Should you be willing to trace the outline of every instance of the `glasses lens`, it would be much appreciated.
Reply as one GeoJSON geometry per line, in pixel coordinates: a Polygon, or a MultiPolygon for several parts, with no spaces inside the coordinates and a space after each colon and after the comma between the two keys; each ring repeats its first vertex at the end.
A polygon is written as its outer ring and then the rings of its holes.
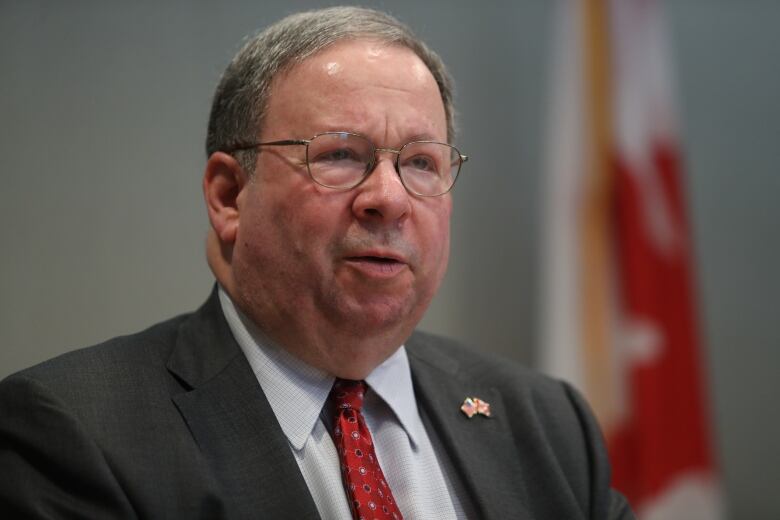
{"type": "Polygon", "coordinates": [[[332,132],[318,135],[310,141],[307,151],[307,158],[310,174],[315,181],[324,186],[334,188],[351,188],[358,184],[364,176],[374,153],[372,144],[366,139],[360,136],[343,132],[332,132]]]}
{"type": "Polygon", "coordinates": [[[461,163],[461,158],[458,150],[448,144],[433,142],[411,142],[402,148],[399,158],[399,170],[406,187],[418,195],[431,196],[441,195],[449,191],[453,185],[458,175],[461,163]]]}

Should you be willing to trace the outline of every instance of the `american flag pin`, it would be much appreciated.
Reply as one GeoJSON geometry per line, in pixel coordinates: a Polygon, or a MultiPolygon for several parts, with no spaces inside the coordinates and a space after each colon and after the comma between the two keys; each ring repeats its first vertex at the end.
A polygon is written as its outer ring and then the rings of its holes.
{"type": "Polygon", "coordinates": [[[469,418],[471,418],[475,415],[479,414],[487,417],[491,417],[490,407],[489,403],[476,397],[467,397],[464,401],[460,408],[463,413],[469,418]]]}

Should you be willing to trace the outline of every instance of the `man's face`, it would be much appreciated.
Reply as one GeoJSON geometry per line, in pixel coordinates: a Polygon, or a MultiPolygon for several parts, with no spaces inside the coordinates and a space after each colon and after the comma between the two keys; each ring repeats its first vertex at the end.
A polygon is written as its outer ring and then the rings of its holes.
{"type": "MultiPolygon", "coordinates": [[[[445,274],[449,249],[450,195],[424,198],[407,193],[394,168],[394,154],[379,152],[377,167],[361,185],[345,192],[319,186],[308,177],[304,146],[261,148],[253,177],[238,195],[239,225],[232,261],[239,306],[272,337],[291,350],[317,348],[317,356],[343,360],[365,355],[377,365],[405,340],[421,318],[445,274]],[[350,338],[366,340],[350,344],[350,338]],[[289,345],[298,342],[318,345],[289,345]]],[[[266,118],[259,140],[306,139],[325,131],[347,131],[365,135],[378,147],[398,149],[411,140],[447,140],[445,112],[435,80],[420,59],[409,49],[360,40],[339,42],[299,64],[274,80],[266,118]]]]}

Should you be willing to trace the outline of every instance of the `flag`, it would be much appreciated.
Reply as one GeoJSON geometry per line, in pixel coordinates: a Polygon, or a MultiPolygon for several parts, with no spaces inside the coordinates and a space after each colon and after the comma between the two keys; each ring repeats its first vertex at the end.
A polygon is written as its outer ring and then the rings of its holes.
{"type": "Polygon", "coordinates": [[[722,518],[718,473],[713,451],[702,344],[697,317],[691,235],[686,210],[683,173],[666,35],[659,0],[560,0],[557,6],[550,131],[543,212],[541,363],[545,370],[572,383],[587,395],[604,432],[613,468],[613,485],[625,495],[643,520],[705,519],[722,518]]]}

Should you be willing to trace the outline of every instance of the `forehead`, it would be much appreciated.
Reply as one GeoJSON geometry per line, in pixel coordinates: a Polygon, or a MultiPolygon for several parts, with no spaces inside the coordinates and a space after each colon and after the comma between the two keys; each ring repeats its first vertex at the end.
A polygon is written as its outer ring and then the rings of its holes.
{"type": "Polygon", "coordinates": [[[264,128],[272,132],[275,127],[291,126],[314,133],[329,130],[350,130],[368,134],[392,124],[399,133],[415,132],[439,139],[446,139],[446,117],[438,86],[431,72],[420,58],[408,48],[369,40],[346,40],[333,44],[278,75],[272,83],[264,128]]]}

